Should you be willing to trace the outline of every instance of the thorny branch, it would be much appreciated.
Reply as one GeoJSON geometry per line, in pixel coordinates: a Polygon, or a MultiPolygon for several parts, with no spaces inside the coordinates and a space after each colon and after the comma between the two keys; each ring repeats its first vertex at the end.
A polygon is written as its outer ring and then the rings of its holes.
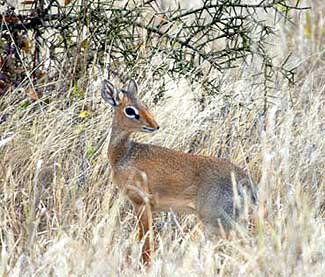
{"type": "MultiPolygon", "coordinates": [[[[161,8],[160,1],[151,0],[140,3],[130,0],[123,7],[118,0],[104,1],[70,1],[69,5],[63,6],[56,0],[33,0],[25,10],[14,9],[8,5],[6,12],[1,15],[1,64],[0,81],[22,82],[25,77],[23,70],[20,75],[16,72],[22,63],[30,66],[29,70],[34,73],[34,77],[37,81],[37,72],[42,70],[42,65],[47,60],[57,68],[64,66],[72,84],[76,82],[86,74],[88,66],[92,64],[105,65],[108,60],[112,71],[118,71],[123,78],[128,78],[132,74],[145,75],[147,69],[141,65],[151,63],[152,74],[158,78],[167,73],[175,77],[184,76],[193,81],[199,81],[211,94],[218,91],[218,80],[213,72],[221,72],[240,65],[250,57],[262,58],[264,68],[265,87],[268,88],[273,76],[272,72],[277,70],[267,50],[267,44],[273,33],[274,27],[263,20],[263,14],[256,12],[279,14],[288,21],[290,11],[294,9],[307,9],[301,6],[300,1],[274,0],[263,0],[255,4],[249,4],[242,0],[203,0],[200,6],[192,9],[186,9],[179,6],[174,8],[161,8]],[[26,48],[31,32],[37,40],[33,55],[26,48]],[[25,49],[22,55],[15,54],[25,49]]],[[[293,81],[294,70],[287,70],[284,63],[279,70],[289,81],[293,81]]]]}

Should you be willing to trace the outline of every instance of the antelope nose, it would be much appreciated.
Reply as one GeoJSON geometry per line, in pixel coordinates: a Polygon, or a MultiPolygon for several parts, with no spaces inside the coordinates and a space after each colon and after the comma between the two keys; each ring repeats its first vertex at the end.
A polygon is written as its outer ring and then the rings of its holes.
{"type": "Polygon", "coordinates": [[[160,127],[157,125],[156,129],[158,130],[160,127]]]}

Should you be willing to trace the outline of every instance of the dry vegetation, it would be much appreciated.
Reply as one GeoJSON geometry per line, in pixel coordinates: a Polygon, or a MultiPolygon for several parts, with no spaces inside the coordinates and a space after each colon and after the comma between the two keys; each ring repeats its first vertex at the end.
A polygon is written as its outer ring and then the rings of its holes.
{"type": "Polygon", "coordinates": [[[185,81],[167,80],[168,86],[167,94],[157,105],[153,105],[153,96],[160,84],[148,91],[147,84],[154,81],[149,77],[140,83],[143,98],[157,118],[161,128],[155,135],[138,135],[137,139],[185,151],[229,158],[249,171],[258,181],[260,200],[259,219],[255,233],[237,232],[231,240],[211,242],[206,240],[194,216],[177,218],[173,213],[156,215],[157,242],[152,267],[146,271],[139,262],[140,246],[136,239],[136,222],[128,203],[111,184],[109,163],[106,155],[112,112],[101,100],[98,88],[100,72],[93,70],[88,77],[92,81],[83,98],[69,103],[64,95],[74,95],[73,91],[63,94],[53,89],[53,95],[46,96],[26,106],[26,89],[20,88],[0,98],[0,161],[0,275],[24,275],[97,276],[128,275],[211,276],[219,275],[279,276],[323,276],[325,269],[325,182],[324,178],[325,158],[325,34],[325,3],[312,0],[312,11],[295,16],[296,25],[279,26],[277,40],[271,47],[280,60],[291,50],[293,63],[299,64],[295,87],[290,87],[280,80],[273,91],[268,110],[264,115],[263,85],[255,85],[261,80],[249,76],[260,69],[255,63],[244,70],[228,72],[220,96],[206,97],[203,103],[196,100],[201,88],[191,89],[185,81]],[[130,253],[130,258],[126,263],[126,253],[130,253]]]}

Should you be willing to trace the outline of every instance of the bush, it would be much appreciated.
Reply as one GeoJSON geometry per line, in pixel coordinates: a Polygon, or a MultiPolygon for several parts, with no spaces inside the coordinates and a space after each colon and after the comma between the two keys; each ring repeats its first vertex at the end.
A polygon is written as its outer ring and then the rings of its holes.
{"type": "Polygon", "coordinates": [[[193,82],[200,82],[209,93],[216,93],[222,80],[222,75],[226,70],[250,62],[252,58],[261,59],[260,73],[265,77],[265,89],[269,88],[276,72],[281,72],[290,82],[294,82],[294,68],[286,68],[286,61],[279,66],[275,65],[266,45],[275,34],[275,23],[281,20],[288,20],[291,9],[301,9],[299,1],[277,0],[266,0],[250,4],[241,0],[225,0],[221,1],[205,0],[191,9],[180,6],[167,6],[166,1],[127,1],[123,4],[117,0],[103,1],[65,1],[64,7],[54,0],[33,1],[24,1],[22,7],[14,8],[8,5],[2,16],[0,51],[2,55],[1,62],[1,94],[26,82],[32,87],[34,99],[43,93],[34,88],[35,83],[41,80],[46,83],[57,79],[59,72],[63,72],[67,80],[63,85],[73,86],[77,81],[86,82],[88,69],[94,66],[107,66],[110,74],[117,75],[123,80],[133,75],[140,77],[150,74],[155,79],[160,79],[166,73],[175,78],[182,76],[193,82]],[[274,14],[274,22],[270,23],[263,18],[269,13],[274,14]]]}

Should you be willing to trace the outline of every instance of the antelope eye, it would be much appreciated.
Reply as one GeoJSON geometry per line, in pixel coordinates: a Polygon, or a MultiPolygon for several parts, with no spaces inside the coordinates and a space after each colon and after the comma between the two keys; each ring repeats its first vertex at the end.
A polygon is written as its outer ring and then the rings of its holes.
{"type": "Polygon", "coordinates": [[[125,115],[129,118],[132,118],[139,119],[139,113],[137,109],[135,107],[127,106],[124,110],[125,115]]]}

